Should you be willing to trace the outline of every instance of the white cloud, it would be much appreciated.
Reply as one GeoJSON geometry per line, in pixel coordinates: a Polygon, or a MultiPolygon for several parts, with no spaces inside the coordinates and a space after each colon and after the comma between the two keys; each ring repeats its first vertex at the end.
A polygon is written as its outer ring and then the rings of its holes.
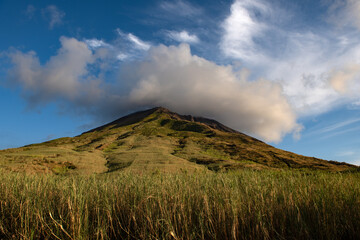
{"type": "Polygon", "coordinates": [[[13,52],[9,55],[14,67],[9,71],[8,80],[13,83],[20,86],[26,98],[31,106],[59,101],[63,104],[70,106],[72,111],[76,110],[84,113],[92,113],[97,117],[104,117],[113,118],[128,110],[148,107],[163,106],[183,114],[193,114],[213,118],[236,129],[262,138],[267,141],[280,141],[285,134],[299,130],[295,115],[282,92],[281,85],[262,79],[250,81],[246,78],[247,74],[236,72],[229,66],[221,66],[207,60],[191,54],[189,45],[185,44],[178,46],[161,46],[151,48],[146,58],[123,64],[118,78],[105,82],[100,76],[105,73],[102,67],[110,59],[101,57],[96,50],[91,50],[86,43],[75,39],[62,37],[60,40],[62,45],[57,54],[49,59],[47,63],[41,65],[35,53],[13,52]]]}
{"type": "Polygon", "coordinates": [[[118,53],[120,54],[117,54],[116,58],[119,60],[123,61],[124,60],[128,58],[129,56],[123,53],[118,53]]]}
{"type": "Polygon", "coordinates": [[[87,39],[86,38],[85,43],[90,47],[88,48],[95,49],[102,47],[113,47],[109,44],[108,44],[102,40],[96,39],[87,39]]]}
{"type": "Polygon", "coordinates": [[[151,45],[148,43],[143,41],[136,36],[130,33],[126,35],[128,36],[127,37],[133,44],[134,42],[135,47],[137,47],[139,49],[146,51],[150,49],[151,45]]]}
{"type": "Polygon", "coordinates": [[[268,27],[264,24],[255,19],[253,15],[251,10],[257,11],[262,14],[267,14],[268,6],[260,1],[254,0],[246,0],[242,1],[235,1],[232,5],[230,14],[223,23],[224,33],[222,41],[220,45],[222,50],[226,56],[231,57],[239,58],[249,60],[255,60],[261,58],[262,56],[254,41],[255,38],[260,36],[264,33],[262,32],[268,27]]]}
{"type": "Polygon", "coordinates": [[[177,31],[168,31],[167,34],[168,37],[178,42],[191,43],[197,43],[199,42],[199,38],[194,34],[190,34],[186,31],[184,30],[179,32],[177,31]]]}
{"type": "Polygon", "coordinates": [[[24,96],[29,100],[29,105],[33,107],[37,105],[49,102],[55,99],[64,99],[72,101],[93,101],[90,99],[96,99],[96,95],[99,93],[98,82],[93,76],[89,76],[87,66],[96,60],[94,56],[85,43],[72,38],[61,37],[60,40],[62,46],[56,55],[52,57],[45,65],[41,65],[38,58],[34,52],[23,53],[18,51],[10,53],[9,56],[14,66],[10,71],[8,75],[8,80],[13,84],[17,84],[22,87],[24,96]]]}
{"type": "Polygon", "coordinates": [[[42,10],[43,16],[49,20],[49,28],[52,29],[56,26],[62,24],[65,13],[59,9],[58,8],[57,6],[53,5],[49,5],[44,9],[42,10]]]}
{"type": "Polygon", "coordinates": [[[119,29],[117,29],[117,33],[119,34],[120,38],[122,38],[129,42],[132,46],[133,47],[137,49],[142,51],[146,51],[150,49],[151,45],[151,44],[142,40],[138,37],[131,33],[127,33],[127,34],[123,32],[119,29]]]}

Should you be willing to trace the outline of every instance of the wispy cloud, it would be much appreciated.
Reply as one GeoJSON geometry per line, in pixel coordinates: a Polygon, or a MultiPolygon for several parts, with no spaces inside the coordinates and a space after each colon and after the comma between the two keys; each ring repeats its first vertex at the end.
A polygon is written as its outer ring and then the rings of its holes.
{"type": "Polygon", "coordinates": [[[353,156],[357,153],[355,151],[351,151],[347,150],[348,151],[342,151],[337,153],[337,156],[342,157],[353,156]]]}
{"type": "Polygon", "coordinates": [[[199,37],[198,39],[197,35],[188,33],[188,32],[184,30],[179,32],[177,31],[169,31],[167,32],[167,36],[171,39],[172,39],[178,42],[190,43],[191,44],[199,43],[199,37]]]}
{"type": "Polygon", "coordinates": [[[312,137],[316,136],[317,139],[319,139],[323,140],[347,134],[352,134],[356,132],[360,131],[360,127],[359,122],[360,124],[360,118],[353,118],[335,123],[327,126],[323,126],[319,128],[317,128],[309,132],[306,136],[308,137],[312,137]]]}
{"type": "Polygon", "coordinates": [[[326,133],[335,131],[341,128],[343,128],[358,122],[360,122],[360,118],[354,118],[356,119],[351,119],[340,122],[337,123],[323,128],[315,132],[316,133],[326,133]]]}
{"type": "Polygon", "coordinates": [[[360,89],[360,72],[357,67],[360,62],[360,34],[323,28],[299,28],[292,25],[297,19],[292,19],[291,13],[285,14],[286,10],[281,9],[281,6],[270,5],[268,1],[260,0],[237,0],[232,4],[230,15],[222,22],[223,34],[220,44],[221,49],[225,57],[238,60],[252,71],[257,73],[257,75],[266,77],[281,84],[285,93],[298,115],[314,115],[323,113],[345,102],[355,101],[357,93],[360,89]]]}
{"type": "Polygon", "coordinates": [[[111,42],[107,42],[104,40],[95,38],[82,40],[87,44],[88,48],[96,52],[96,55],[102,58],[108,58],[108,60],[112,58],[113,60],[128,61],[132,60],[132,59],[141,57],[151,48],[151,44],[142,40],[138,37],[131,33],[125,33],[118,29],[117,28],[118,37],[116,41],[111,42]]]}
{"type": "Polygon", "coordinates": [[[136,36],[131,33],[129,33],[128,32],[127,37],[133,44],[134,42],[135,47],[142,50],[146,51],[150,49],[151,45],[148,43],[143,41],[136,36]]]}
{"type": "Polygon", "coordinates": [[[193,16],[200,15],[202,12],[200,8],[194,6],[188,2],[183,0],[177,0],[173,1],[165,1],[161,2],[160,7],[162,9],[174,15],[189,17],[193,16]]]}
{"type": "Polygon", "coordinates": [[[133,46],[134,47],[140,50],[145,51],[149,50],[151,46],[151,44],[147,42],[142,40],[138,37],[131,33],[125,33],[123,32],[119,29],[117,29],[117,32],[121,38],[123,38],[131,43],[133,46]]]}
{"type": "Polygon", "coordinates": [[[63,18],[65,17],[65,13],[58,8],[58,7],[54,5],[50,5],[48,6],[42,10],[42,13],[45,18],[49,21],[49,28],[52,29],[56,26],[61,25],[63,22],[63,18]]]}
{"type": "Polygon", "coordinates": [[[321,139],[326,139],[341,135],[347,134],[350,133],[359,132],[360,130],[360,126],[356,127],[348,128],[347,129],[336,131],[329,133],[323,136],[321,139]]]}
{"type": "Polygon", "coordinates": [[[33,5],[29,4],[26,9],[25,11],[25,15],[29,18],[27,19],[31,19],[33,18],[36,11],[36,9],[33,5]]]}
{"type": "Polygon", "coordinates": [[[115,66],[117,60],[123,61],[129,58],[130,56],[122,51],[118,46],[106,42],[103,40],[94,38],[92,39],[84,39],[83,41],[87,44],[88,48],[94,52],[95,58],[97,58],[101,59],[102,63],[101,62],[102,68],[114,68],[114,64],[115,66]]]}
{"type": "Polygon", "coordinates": [[[232,5],[230,14],[223,23],[224,35],[220,46],[226,56],[231,57],[249,60],[256,60],[262,57],[261,53],[254,42],[255,38],[262,35],[267,27],[267,25],[257,20],[254,15],[253,11],[263,15],[267,14],[269,7],[263,2],[255,0],[246,0],[242,1],[235,1],[232,5]]]}

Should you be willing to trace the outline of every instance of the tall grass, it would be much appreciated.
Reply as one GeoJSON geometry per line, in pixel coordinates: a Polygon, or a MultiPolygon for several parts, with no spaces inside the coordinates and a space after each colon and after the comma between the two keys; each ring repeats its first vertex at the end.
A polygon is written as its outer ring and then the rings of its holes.
{"type": "Polygon", "coordinates": [[[235,173],[194,173],[164,174],[158,173],[139,175],[124,173],[84,176],[57,176],[43,175],[32,176],[20,174],[0,172],[0,239],[360,239],[360,173],[340,174],[317,172],[267,171],[253,171],[249,170],[235,173]]]}

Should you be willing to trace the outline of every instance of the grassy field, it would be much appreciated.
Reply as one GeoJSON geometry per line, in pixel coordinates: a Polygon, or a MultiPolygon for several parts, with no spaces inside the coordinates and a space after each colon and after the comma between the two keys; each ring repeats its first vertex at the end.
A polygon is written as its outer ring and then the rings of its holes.
{"type": "Polygon", "coordinates": [[[0,171],[0,239],[360,239],[360,173],[332,173],[308,171],[279,171],[267,170],[261,171],[247,170],[225,173],[204,172],[200,170],[193,173],[186,172],[178,173],[166,173],[154,172],[141,175],[129,172],[71,176],[67,175],[30,175],[0,171]]]}

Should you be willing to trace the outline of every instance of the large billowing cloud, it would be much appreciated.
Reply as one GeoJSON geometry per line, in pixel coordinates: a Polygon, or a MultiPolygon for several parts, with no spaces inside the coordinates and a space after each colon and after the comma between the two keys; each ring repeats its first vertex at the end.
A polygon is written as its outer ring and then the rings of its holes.
{"type": "Polygon", "coordinates": [[[29,101],[33,105],[59,100],[72,108],[77,108],[97,116],[115,117],[133,109],[157,106],[163,106],[183,114],[199,115],[216,119],[240,131],[252,134],[268,141],[280,141],[285,134],[298,130],[295,115],[283,94],[281,85],[263,79],[248,81],[245,72],[234,72],[230,66],[222,66],[197,56],[191,54],[189,45],[185,44],[169,47],[161,45],[157,47],[152,47],[146,57],[120,66],[120,72],[116,78],[106,82],[103,77],[109,69],[101,67],[108,61],[106,53],[106,44],[101,44],[94,49],[90,47],[84,42],[71,38],[62,37],[60,40],[62,45],[57,54],[46,63],[41,65],[34,52],[24,53],[17,51],[9,54],[14,66],[7,75],[10,82],[21,86],[24,95],[29,101]]]}
{"type": "Polygon", "coordinates": [[[160,46],[151,50],[147,60],[135,64],[128,68],[133,74],[138,83],[132,90],[129,97],[130,102],[143,105],[164,106],[179,112],[210,117],[214,118],[236,129],[257,135],[268,141],[279,141],[283,135],[294,130],[297,126],[295,116],[286,99],[282,94],[282,89],[279,85],[263,79],[250,82],[243,76],[236,75],[230,66],[221,66],[196,56],[191,55],[189,45],[183,44],[178,47],[170,47],[160,46]]]}

